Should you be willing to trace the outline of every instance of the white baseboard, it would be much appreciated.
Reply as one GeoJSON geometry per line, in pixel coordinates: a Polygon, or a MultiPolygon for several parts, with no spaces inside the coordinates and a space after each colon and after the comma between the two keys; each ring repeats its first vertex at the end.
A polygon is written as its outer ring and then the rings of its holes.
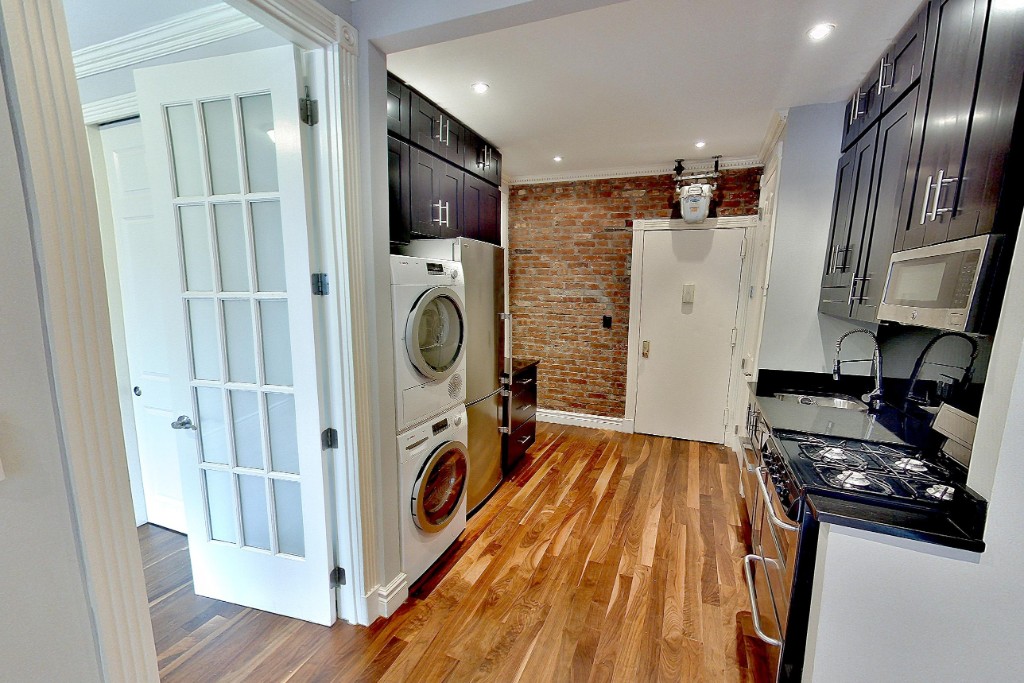
{"type": "Polygon", "coordinates": [[[545,409],[538,409],[535,416],[538,421],[543,422],[629,433],[634,433],[633,419],[619,418],[545,409]]]}
{"type": "Polygon", "coordinates": [[[395,613],[398,609],[406,600],[409,594],[409,587],[407,575],[403,572],[397,575],[388,585],[379,587],[377,591],[379,607],[379,616],[388,617],[395,613]]]}

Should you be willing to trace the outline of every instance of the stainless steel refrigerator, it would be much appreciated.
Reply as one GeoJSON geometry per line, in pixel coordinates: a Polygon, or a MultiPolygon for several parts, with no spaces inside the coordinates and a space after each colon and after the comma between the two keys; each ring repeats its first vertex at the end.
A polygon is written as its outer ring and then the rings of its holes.
{"type": "Polygon", "coordinates": [[[506,351],[505,248],[467,238],[415,240],[400,248],[400,253],[407,255],[460,261],[463,266],[466,293],[467,363],[466,379],[469,440],[469,482],[467,494],[467,508],[471,515],[502,482],[501,449],[502,405],[501,373],[510,374],[510,360],[506,351]]]}

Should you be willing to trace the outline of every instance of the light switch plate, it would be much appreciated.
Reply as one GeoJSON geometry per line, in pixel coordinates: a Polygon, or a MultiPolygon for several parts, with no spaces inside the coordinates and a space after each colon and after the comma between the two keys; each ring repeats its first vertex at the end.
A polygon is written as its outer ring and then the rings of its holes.
{"type": "Polygon", "coordinates": [[[681,304],[693,304],[695,299],[695,283],[685,283],[682,287],[682,291],[681,304]]]}

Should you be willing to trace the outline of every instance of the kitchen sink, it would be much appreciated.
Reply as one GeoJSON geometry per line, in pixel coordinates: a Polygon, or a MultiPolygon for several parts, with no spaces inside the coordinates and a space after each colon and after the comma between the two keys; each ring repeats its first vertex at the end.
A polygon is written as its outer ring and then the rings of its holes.
{"type": "Polygon", "coordinates": [[[852,396],[841,394],[818,394],[812,393],[780,392],[775,394],[775,398],[786,401],[799,403],[803,405],[836,408],[864,412],[868,412],[868,405],[862,401],[852,396]]]}

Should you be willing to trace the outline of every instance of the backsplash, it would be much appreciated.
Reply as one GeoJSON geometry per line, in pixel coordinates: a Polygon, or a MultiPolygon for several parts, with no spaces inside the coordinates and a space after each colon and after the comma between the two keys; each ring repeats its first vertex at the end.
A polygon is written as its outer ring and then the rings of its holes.
{"type": "MultiPolygon", "coordinates": [[[[511,186],[509,190],[509,232],[510,300],[514,323],[513,354],[542,359],[538,379],[538,408],[619,417],[624,416],[632,233],[627,220],[671,217],[674,186],[669,175],[511,186]],[[612,328],[603,328],[602,317],[612,315],[612,328]]],[[[756,214],[761,167],[724,171],[718,183],[719,216],[756,214]]]]}

